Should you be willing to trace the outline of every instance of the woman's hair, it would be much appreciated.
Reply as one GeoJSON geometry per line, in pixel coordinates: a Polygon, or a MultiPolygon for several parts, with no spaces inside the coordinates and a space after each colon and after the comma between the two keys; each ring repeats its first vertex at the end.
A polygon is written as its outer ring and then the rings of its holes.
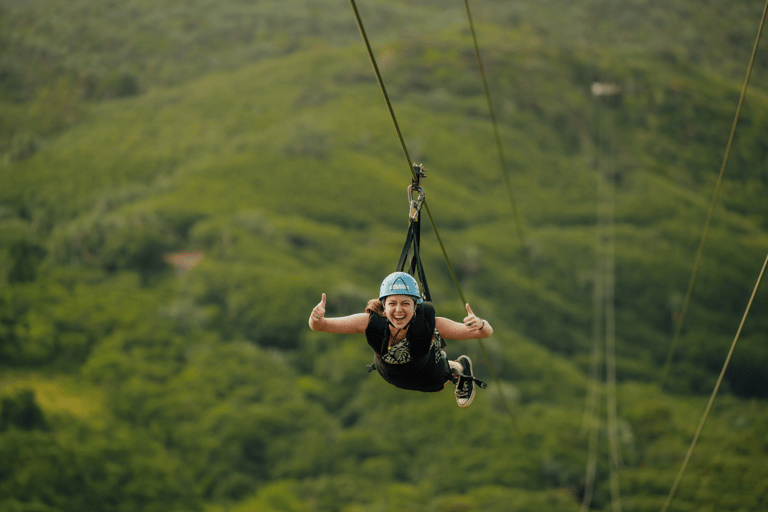
{"type": "Polygon", "coordinates": [[[369,300],[365,310],[365,313],[370,315],[371,313],[375,313],[381,316],[385,316],[383,302],[379,299],[373,299],[369,300]]]}

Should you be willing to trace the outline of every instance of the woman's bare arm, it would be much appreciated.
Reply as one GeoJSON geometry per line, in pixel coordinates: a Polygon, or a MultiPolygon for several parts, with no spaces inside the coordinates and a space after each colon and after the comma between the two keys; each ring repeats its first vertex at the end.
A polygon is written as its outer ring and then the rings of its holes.
{"type": "Polygon", "coordinates": [[[325,312],[326,296],[323,292],[321,301],[311,312],[309,320],[309,326],[313,331],[317,331],[338,334],[355,334],[364,333],[367,327],[369,318],[367,314],[361,313],[343,317],[329,318],[325,318],[325,312]]]}
{"type": "Polygon", "coordinates": [[[446,339],[459,340],[469,339],[486,338],[492,335],[493,329],[489,322],[475,316],[468,303],[466,304],[467,314],[462,324],[443,317],[436,317],[436,327],[441,336],[446,339]]]}

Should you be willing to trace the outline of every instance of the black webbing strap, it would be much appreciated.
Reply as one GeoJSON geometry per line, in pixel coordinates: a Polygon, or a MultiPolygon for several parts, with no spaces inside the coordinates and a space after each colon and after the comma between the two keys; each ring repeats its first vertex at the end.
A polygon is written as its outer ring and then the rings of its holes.
{"type": "MultiPolygon", "coordinates": [[[[482,389],[487,389],[487,383],[478,379],[472,375],[466,375],[462,374],[458,375],[449,370],[446,376],[447,380],[450,380],[453,384],[458,385],[460,378],[471,380],[482,389]]],[[[371,370],[369,368],[369,373],[371,370]]]]}
{"type": "Polygon", "coordinates": [[[426,175],[426,171],[422,165],[413,164],[414,177],[411,184],[408,188],[408,197],[410,205],[409,218],[409,226],[404,246],[397,264],[396,271],[405,272],[406,261],[412,249],[412,253],[408,273],[413,276],[420,282],[423,298],[428,301],[431,301],[431,297],[428,287],[425,274],[420,256],[420,211],[423,204],[425,195],[424,191],[421,187],[421,181],[426,175]],[[419,193],[417,199],[413,199],[413,192],[419,193]]]}
{"type": "Polygon", "coordinates": [[[408,273],[417,278],[420,282],[425,301],[431,301],[431,295],[430,295],[426,278],[420,255],[420,214],[416,220],[411,220],[404,245],[395,271],[400,271],[405,272],[406,261],[412,248],[413,253],[410,262],[408,273]]]}

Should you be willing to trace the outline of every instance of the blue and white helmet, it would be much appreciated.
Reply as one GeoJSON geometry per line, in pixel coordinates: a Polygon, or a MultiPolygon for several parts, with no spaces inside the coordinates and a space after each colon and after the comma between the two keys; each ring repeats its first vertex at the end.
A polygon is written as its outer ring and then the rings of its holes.
{"type": "Polygon", "coordinates": [[[382,283],[380,289],[379,299],[382,300],[386,297],[392,295],[405,295],[413,297],[417,305],[422,302],[418,283],[410,274],[403,272],[394,272],[385,278],[382,283]]]}

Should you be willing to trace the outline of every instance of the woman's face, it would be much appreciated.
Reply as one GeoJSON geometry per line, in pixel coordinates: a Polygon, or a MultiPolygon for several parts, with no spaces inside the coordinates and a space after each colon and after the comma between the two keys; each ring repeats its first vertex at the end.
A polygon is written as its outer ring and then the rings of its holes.
{"type": "Polygon", "coordinates": [[[383,300],[384,304],[385,314],[389,321],[393,324],[395,328],[400,329],[404,328],[411,320],[415,312],[415,302],[412,297],[405,295],[390,295],[383,300]]]}

